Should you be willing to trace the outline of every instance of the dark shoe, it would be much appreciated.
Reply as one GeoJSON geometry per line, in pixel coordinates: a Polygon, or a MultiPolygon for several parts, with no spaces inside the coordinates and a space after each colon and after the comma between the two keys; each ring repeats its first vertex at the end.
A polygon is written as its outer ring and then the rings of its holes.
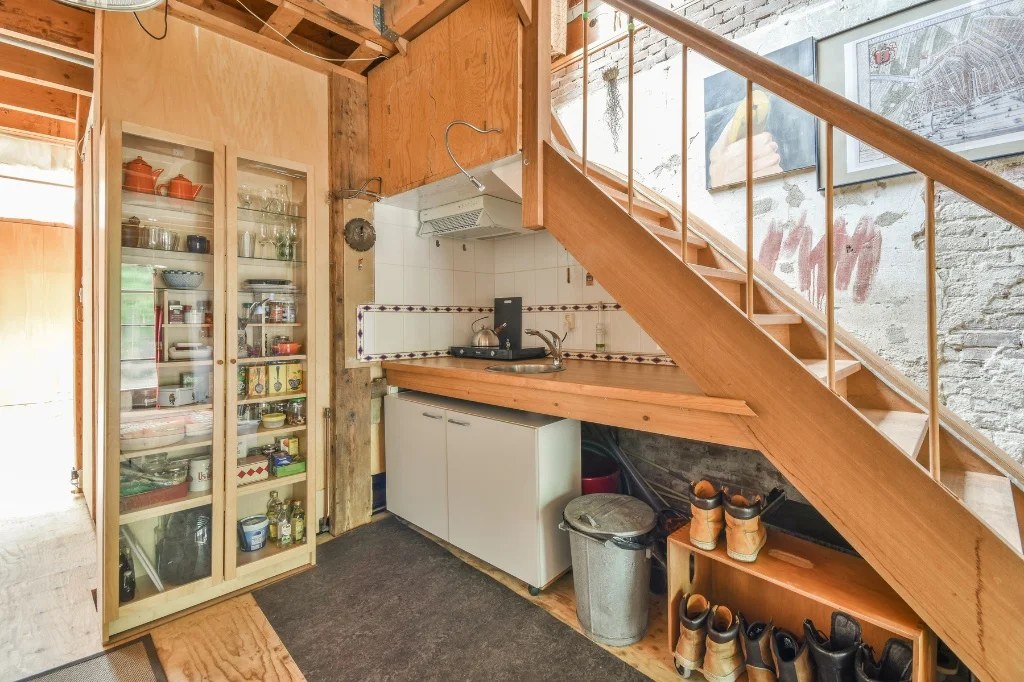
{"type": "Polygon", "coordinates": [[[715,549],[719,537],[725,525],[721,490],[707,479],[690,484],[689,494],[692,518],[690,524],[690,541],[696,547],[709,551],[715,549]]]}
{"type": "Polygon", "coordinates": [[[749,682],[776,682],[777,678],[771,650],[772,622],[765,623],[760,621],[748,624],[741,612],[738,616],[740,631],[740,636],[744,654],[745,664],[749,682]]]}
{"type": "Polygon", "coordinates": [[[772,649],[778,675],[778,682],[815,682],[815,669],[806,642],[802,642],[793,633],[776,627],[771,639],[772,649]]]}
{"type": "Polygon", "coordinates": [[[710,611],[710,605],[706,598],[698,594],[685,594],[679,604],[680,633],[674,653],[677,668],[684,672],[684,676],[689,676],[689,671],[703,667],[706,647],[707,622],[710,611]]]}
{"type": "Polygon", "coordinates": [[[735,682],[744,671],[743,655],[740,647],[738,621],[726,606],[717,605],[712,607],[708,621],[707,650],[702,672],[709,682],[735,682]]]}
{"type": "Polygon", "coordinates": [[[855,682],[854,670],[855,656],[862,642],[861,628],[858,622],[847,614],[838,611],[832,613],[831,624],[831,635],[827,636],[816,629],[812,621],[808,619],[804,621],[805,640],[809,648],[816,667],[816,682],[855,682]]]}
{"type": "Polygon", "coordinates": [[[863,644],[856,654],[855,665],[856,682],[910,682],[911,678],[913,658],[912,648],[902,640],[894,639],[889,639],[884,646],[881,658],[876,664],[874,660],[872,647],[863,644]]]}
{"type": "Polygon", "coordinates": [[[960,668],[960,661],[944,642],[939,639],[937,650],[937,672],[950,677],[957,674],[960,668]]]}

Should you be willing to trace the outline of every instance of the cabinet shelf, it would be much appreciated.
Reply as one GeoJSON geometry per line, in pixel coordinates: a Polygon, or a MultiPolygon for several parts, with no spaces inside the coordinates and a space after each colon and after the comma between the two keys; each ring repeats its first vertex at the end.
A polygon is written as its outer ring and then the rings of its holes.
{"type": "Polygon", "coordinates": [[[259,427],[254,435],[259,436],[269,436],[286,435],[292,433],[298,433],[307,430],[307,425],[303,424],[268,429],[261,426],[259,427]]]}
{"type": "Polygon", "coordinates": [[[166,453],[177,452],[195,448],[212,446],[214,441],[208,436],[201,436],[199,437],[186,437],[185,439],[174,444],[134,451],[125,451],[120,453],[120,460],[125,461],[147,455],[159,453],[166,453]]]}
{"type": "Polygon", "coordinates": [[[289,394],[284,394],[273,396],[269,396],[257,398],[238,400],[236,404],[241,405],[245,405],[254,404],[299,398],[304,398],[308,395],[305,393],[293,393],[289,394]]]}
{"type": "Polygon", "coordinates": [[[239,265],[250,265],[254,266],[259,265],[305,265],[306,261],[302,260],[286,260],[274,258],[240,257],[237,258],[239,265]]]}
{"type": "Polygon", "coordinates": [[[263,491],[266,491],[289,485],[306,481],[307,473],[300,473],[289,476],[279,478],[272,475],[266,480],[237,487],[237,496],[240,497],[249,495],[263,491]]]}
{"type": "Polygon", "coordinates": [[[159,591],[137,561],[135,566],[136,584],[135,598],[131,601],[120,604],[118,610],[119,617],[131,617],[154,609],[158,605],[189,596],[200,590],[208,588],[212,585],[212,579],[208,577],[180,586],[166,587],[164,591],[159,591]]]}
{"type": "MultiPolygon", "coordinates": [[[[213,256],[209,254],[205,254],[193,253],[185,251],[174,251],[158,249],[152,249],[140,247],[122,247],[122,258],[129,259],[144,260],[146,264],[159,260],[190,262],[212,262],[213,256]]],[[[191,291],[189,290],[178,290],[181,291],[191,291]]]]}
{"type": "Polygon", "coordinates": [[[192,328],[205,328],[212,327],[212,324],[196,323],[167,323],[163,325],[164,330],[165,329],[192,328]]]}
{"type": "Polygon", "coordinates": [[[262,322],[249,322],[247,326],[254,327],[252,326],[271,327],[297,327],[304,326],[303,323],[284,323],[262,322]]]}
{"type": "Polygon", "coordinates": [[[212,216],[214,211],[214,201],[203,198],[194,200],[180,199],[158,194],[150,194],[122,188],[122,207],[149,210],[155,209],[202,216],[212,216]]]}
{"type": "Polygon", "coordinates": [[[141,419],[156,415],[160,416],[202,410],[209,410],[213,408],[212,403],[192,403],[194,404],[174,407],[163,407],[141,408],[129,410],[122,410],[120,413],[122,418],[127,417],[137,417],[141,419]]]}
{"type": "Polygon", "coordinates": [[[269,356],[242,358],[237,358],[237,364],[242,365],[260,364],[277,362],[304,361],[307,359],[307,355],[285,355],[283,356],[269,356]]]}
{"type": "Polygon", "coordinates": [[[283,222],[292,221],[303,223],[306,221],[306,217],[280,213],[251,208],[240,207],[237,207],[238,213],[238,220],[241,222],[250,222],[271,221],[279,219],[283,222]]]}
{"type": "Polygon", "coordinates": [[[201,366],[213,366],[213,359],[205,359],[203,360],[180,360],[162,361],[157,363],[157,369],[168,368],[175,368],[201,366]]]}
{"type": "Polygon", "coordinates": [[[247,552],[237,549],[237,555],[236,564],[239,575],[243,575],[258,568],[257,564],[268,561],[282,559],[293,553],[308,552],[308,544],[311,537],[307,534],[303,542],[282,547],[276,544],[268,544],[260,550],[253,552],[247,552]]]}
{"type": "Polygon", "coordinates": [[[154,518],[172,513],[186,510],[212,503],[212,492],[207,491],[191,492],[184,498],[170,502],[153,505],[122,514],[119,521],[120,525],[125,525],[148,519],[154,518]]]}

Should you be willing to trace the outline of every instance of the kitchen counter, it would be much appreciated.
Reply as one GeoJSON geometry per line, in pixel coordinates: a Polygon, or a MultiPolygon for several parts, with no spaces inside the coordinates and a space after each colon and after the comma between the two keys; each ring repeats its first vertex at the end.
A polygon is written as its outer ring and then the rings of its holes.
{"type": "MultiPolygon", "coordinates": [[[[577,360],[567,360],[567,370],[558,373],[523,375],[487,372],[485,368],[497,363],[489,360],[443,357],[429,359],[382,362],[389,385],[466,400],[656,433],[742,447],[754,447],[734,416],[756,416],[743,400],[705,395],[680,367],[577,360]]],[[[548,359],[527,361],[538,364],[551,363],[548,359]]]]}

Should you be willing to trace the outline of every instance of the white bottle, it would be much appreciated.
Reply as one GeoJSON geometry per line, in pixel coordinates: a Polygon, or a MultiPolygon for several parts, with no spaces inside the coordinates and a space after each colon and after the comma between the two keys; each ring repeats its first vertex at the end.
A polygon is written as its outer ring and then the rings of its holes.
{"type": "Polygon", "coordinates": [[[606,340],[606,326],[603,320],[603,304],[599,304],[598,313],[598,320],[595,327],[595,349],[598,351],[607,351],[606,340]]]}

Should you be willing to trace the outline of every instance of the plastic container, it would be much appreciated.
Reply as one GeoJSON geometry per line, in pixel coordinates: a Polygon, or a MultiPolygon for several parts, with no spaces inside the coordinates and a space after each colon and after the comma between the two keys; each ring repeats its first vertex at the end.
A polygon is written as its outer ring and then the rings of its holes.
{"type": "Polygon", "coordinates": [[[629,646],[643,639],[648,630],[651,533],[657,522],[656,514],[645,502],[629,496],[601,493],[578,497],[567,505],[560,528],[569,532],[578,620],[584,634],[595,641],[610,646],[629,646]]]}
{"type": "Polygon", "coordinates": [[[581,473],[581,490],[584,495],[599,493],[620,493],[620,472],[618,464],[610,458],[601,456],[584,449],[581,455],[582,460],[581,473]]]}
{"type": "Polygon", "coordinates": [[[254,515],[238,520],[238,526],[239,544],[242,551],[248,552],[257,551],[263,548],[266,543],[269,524],[269,521],[266,515],[254,515]]]}
{"type": "Polygon", "coordinates": [[[239,436],[256,434],[261,421],[257,419],[251,419],[249,420],[242,420],[238,421],[237,432],[239,436]]]}
{"type": "Polygon", "coordinates": [[[286,415],[282,412],[266,413],[262,417],[262,423],[264,427],[270,429],[284,426],[286,415]]]}

